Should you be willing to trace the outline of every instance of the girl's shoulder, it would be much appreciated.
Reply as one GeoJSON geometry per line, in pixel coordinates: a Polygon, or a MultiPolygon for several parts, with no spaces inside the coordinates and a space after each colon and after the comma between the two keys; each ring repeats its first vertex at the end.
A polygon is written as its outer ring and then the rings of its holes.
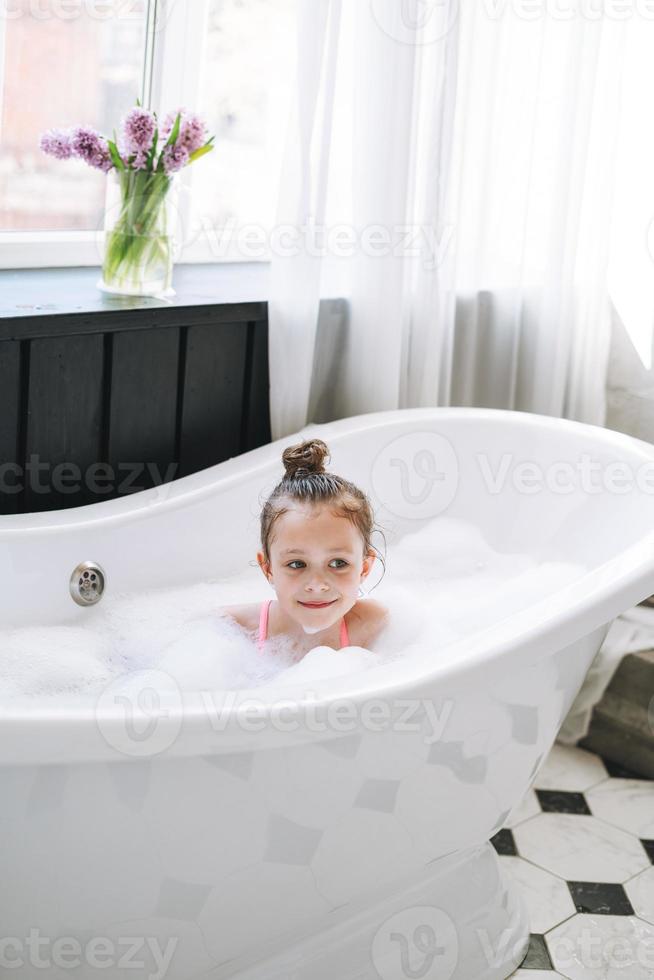
{"type": "Polygon", "coordinates": [[[347,619],[359,634],[359,645],[366,646],[374,642],[389,623],[389,612],[386,606],[377,600],[368,598],[357,602],[347,615],[347,619]]]}
{"type": "Polygon", "coordinates": [[[219,607],[217,611],[219,615],[228,617],[234,620],[237,624],[250,631],[258,629],[261,606],[261,603],[249,603],[245,604],[219,607]]]}
{"type": "Polygon", "coordinates": [[[387,607],[375,599],[360,599],[345,616],[349,628],[350,642],[362,647],[373,649],[375,643],[388,624],[389,613],[387,607]]]}
{"type": "Polygon", "coordinates": [[[365,599],[358,601],[352,611],[356,613],[364,622],[372,622],[376,624],[380,624],[388,618],[389,614],[387,607],[377,600],[367,597],[365,599]]]}

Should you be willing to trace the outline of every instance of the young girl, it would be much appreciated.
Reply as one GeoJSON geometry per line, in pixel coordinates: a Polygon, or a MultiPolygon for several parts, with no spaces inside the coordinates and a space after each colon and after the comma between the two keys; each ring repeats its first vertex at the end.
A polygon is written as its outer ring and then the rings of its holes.
{"type": "Polygon", "coordinates": [[[373,529],[372,508],[366,496],[358,487],[341,477],[325,471],[323,461],[329,454],[327,445],[317,438],[285,448],[282,457],[286,472],[264,505],[261,516],[261,550],[257,554],[257,562],[277,596],[260,604],[224,607],[222,611],[251,633],[262,651],[267,639],[284,635],[292,651],[302,656],[315,646],[329,646],[335,649],[347,646],[370,648],[389,621],[386,608],[374,599],[359,600],[360,585],[371,571],[376,555],[370,540],[373,529]]]}

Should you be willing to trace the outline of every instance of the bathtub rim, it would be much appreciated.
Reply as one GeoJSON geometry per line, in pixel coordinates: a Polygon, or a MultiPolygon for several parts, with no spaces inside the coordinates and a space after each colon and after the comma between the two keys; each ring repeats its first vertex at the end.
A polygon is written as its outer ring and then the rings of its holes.
{"type": "Polygon", "coordinates": [[[394,421],[422,421],[440,419],[472,417],[487,421],[519,421],[522,425],[547,430],[566,429],[596,440],[603,446],[629,450],[644,461],[654,459],[654,445],[622,432],[595,425],[557,417],[513,410],[468,407],[464,406],[434,407],[425,408],[407,408],[368,413],[324,423],[309,423],[300,430],[196,472],[153,488],[78,507],[16,515],[0,515],[0,541],[31,531],[54,533],[95,526],[109,526],[117,522],[124,523],[200,501],[214,492],[217,482],[227,488],[254,476],[270,462],[276,462],[280,467],[281,451],[288,443],[331,432],[334,436],[355,435],[383,427],[394,421]]]}

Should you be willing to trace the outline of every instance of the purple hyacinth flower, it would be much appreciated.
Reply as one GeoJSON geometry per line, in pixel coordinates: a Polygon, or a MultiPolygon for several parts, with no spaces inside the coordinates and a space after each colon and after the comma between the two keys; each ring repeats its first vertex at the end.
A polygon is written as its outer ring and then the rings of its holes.
{"type": "Polygon", "coordinates": [[[206,124],[199,115],[190,112],[184,107],[180,107],[177,111],[168,115],[163,123],[162,134],[166,140],[173,128],[177,114],[181,112],[180,129],[176,143],[186,148],[190,155],[206,143],[206,124]]]}
{"type": "Polygon", "coordinates": [[[161,135],[166,139],[168,138],[173,128],[177,115],[181,114],[183,120],[188,111],[185,107],[180,107],[180,108],[168,114],[165,119],[161,127],[161,135]]]}
{"type": "Polygon", "coordinates": [[[156,127],[156,119],[150,111],[140,107],[134,107],[127,115],[123,121],[122,126],[123,137],[122,142],[126,154],[136,153],[150,150],[153,140],[156,127]]]}
{"type": "Polygon", "coordinates": [[[192,115],[182,120],[183,124],[180,128],[180,140],[187,149],[190,155],[205,144],[207,135],[205,122],[197,115],[192,115]]]}
{"type": "Polygon", "coordinates": [[[164,172],[167,174],[180,170],[189,162],[189,152],[185,147],[175,143],[165,148],[163,155],[163,164],[164,172]]]}
{"type": "Polygon", "coordinates": [[[147,169],[147,163],[148,151],[144,149],[137,151],[131,166],[135,170],[142,170],[147,169]]]}
{"type": "Polygon", "coordinates": [[[106,139],[89,127],[80,126],[73,129],[71,140],[73,152],[91,166],[106,172],[113,168],[113,164],[106,139]]]}
{"type": "Polygon", "coordinates": [[[71,143],[71,135],[70,130],[52,128],[43,133],[40,138],[39,144],[42,151],[58,159],[68,159],[74,155],[74,153],[71,143]]]}

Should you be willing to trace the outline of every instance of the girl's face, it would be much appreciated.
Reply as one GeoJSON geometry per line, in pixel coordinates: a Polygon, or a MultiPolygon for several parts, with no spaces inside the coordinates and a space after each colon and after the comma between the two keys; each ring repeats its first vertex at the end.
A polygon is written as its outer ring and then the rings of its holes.
{"type": "Polygon", "coordinates": [[[258,552],[257,559],[270,584],[274,586],[280,606],[310,634],[328,628],[356,604],[359,585],[369,573],[375,560],[374,550],[364,556],[361,534],[347,518],[336,516],[327,506],[298,504],[293,501],[288,511],[276,519],[270,545],[270,564],[266,563],[263,552],[258,552]]]}

